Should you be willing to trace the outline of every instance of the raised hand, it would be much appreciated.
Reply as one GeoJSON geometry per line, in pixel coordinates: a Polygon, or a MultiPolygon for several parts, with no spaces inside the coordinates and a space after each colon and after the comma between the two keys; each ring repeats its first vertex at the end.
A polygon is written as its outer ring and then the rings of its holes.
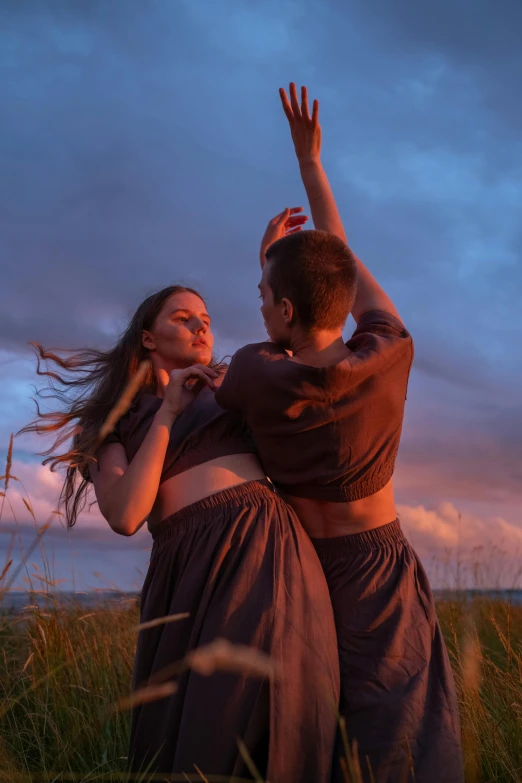
{"type": "Polygon", "coordinates": [[[215,391],[216,389],[215,380],[220,375],[209,367],[200,364],[196,364],[187,368],[174,370],[170,374],[169,382],[165,390],[165,394],[163,405],[172,415],[177,416],[190,404],[205,385],[215,391]]]}
{"type": "Polygon", "coordinates": [[[260,255],[261,267],[263,268],[266,262],[266,252],[273,243],[284,236],[300,231],[308,220],[308,216],[304,214],[298,214],[303,212],[303,207],[296,207],[292,208],[287,208],[282,212],[275,216],[269,223],[261,242],[260,255]]]}
{"type": "Polygon", "coordinates": [[[321,128],[319,124],[319,104],[317,100],[313,101],[312,117],[309,111],[307,87],[301,86],[301,106],[298,99],[296,85],[292,82],[290,86],[290,101],[283,87],[279,91],[284,111],[289,123],[296,154],[300,163],[320,161],[321,139],[321,128]]]}

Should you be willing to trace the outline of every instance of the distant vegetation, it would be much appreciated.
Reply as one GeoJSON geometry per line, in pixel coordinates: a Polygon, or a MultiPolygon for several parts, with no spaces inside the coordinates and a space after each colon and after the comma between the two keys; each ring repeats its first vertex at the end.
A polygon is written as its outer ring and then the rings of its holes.
{"type": "MultiPolygon", "coordinates": [[[[2,599],[17,575],[8,550],[5,562],[0,562],[0,783],[44,781],[121,781],[129,779],[125,771],[129,722],[128,700],[138,619],[137,600],[123,595],[89,608],[71,599],[55,600],[55,586],[43,546],[46,526],[35,521],[34,547],[40,547],[45,565],[43,572],[30,563],[30,551],[24,552],[18,568],[26,569],[27,592],[25,606],[18,612],[2,610],[2,599]]],[[[522,606],[513,606],[506,600],[491,600],[477,593],[472,598],[456,595],[438,600],[439,616],[449,648],[458,687],[465,753],[466,779],[470,783],[497,783],[522,781],[522,606]]],[[[9,506],[9,485],[17,479],[11,475],[11,445],[0,498],[0,518],[9,506]]],[[[349,752],[346,765],[348,783],[360,782],[356,757],[349,752]]],[[[170,780],[217,781],[215,777],[196,773],[192,776],[173,776],[170,780]]],[[[140,780],[167,780],[166,776],[141,776],[140,780]]],[[[30,499],[24,499],[28,512],[32,515],[30,499]]]]}

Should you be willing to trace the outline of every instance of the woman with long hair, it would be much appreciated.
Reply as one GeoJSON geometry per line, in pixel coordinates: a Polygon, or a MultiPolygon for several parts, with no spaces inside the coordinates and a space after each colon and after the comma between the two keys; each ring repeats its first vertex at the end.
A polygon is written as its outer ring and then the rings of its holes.
{"type": "MultiPolygon", "coordinates": [[[[174,623],[161,623],[140,631],[134,670],[134,688],[172,680],[174,670],[180,671],[168,697],[133,708],[129,761],[133,770],[193,774],[196,766],[205,775],[248,776],[236,739],[241,738],[260,773],[274,783],[328,781],[334,744],[338,695],[337,645],[331,603],[319,561],[293,510],[272,491],[259,462],[248,430],[239,416],[218,407],[214,394],[227,369],[212,360],[213,337],[206,303],[194,289],[172,285],[150,296],[140,305],[122,337],[110,351],[85,350],[65,358],[38,345],[38,373],[48,379],[47,397],[54,394],[60,404],[60,411],[43,413],[23,430],[57,435],[46,455],[52,469],[65,464],[66,472],[62,494],[68,526],[73,526],[85,502],[92,481],[100,510],[114,532],[130,537],[147,521],[154,542],[141,598],[141,623],[171,615],[186,615],[174,623]],[[274,679],[259,679],[228,671],[205,677],[177,664],[197,647],[218,639],[253,647],[271,656],[278,672],[274,679]],[[131,381],[140,386],[132,404],[106,439],[102,439],[105,423],[131,381]],[[72,437],[71,447],[58,452],[72,437]]],[[[304,217],[274,221],[274,237],[299,227],[304,217]]]]}

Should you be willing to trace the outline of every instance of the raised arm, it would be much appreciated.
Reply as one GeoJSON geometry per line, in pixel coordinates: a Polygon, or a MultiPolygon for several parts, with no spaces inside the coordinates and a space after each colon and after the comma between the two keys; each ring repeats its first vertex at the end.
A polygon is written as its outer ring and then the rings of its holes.
{"type": "MultiPolygon", "coordinates": [[[[320,159],[321,145],[321,128],[319,122],[319,103],[314,99],[312,113],[310,117],[306,86],[301,88],[301,106],[299,102],[295,83],[290,83],[290,100],[284,89],[280,88],[280,95],[283,107],[288,120],[304,186],[306,191],[315,228],[336,235],[348,244],[346,235],[333,193],[320,159]]],[[[398,317],[397,311],[392,301],[359,258],[355,255],[357,263],[357,291],[356,298],[351,314],[357,323],[363,313],[373,310],[382,310],[398,317]]]]}
{"type": "Polygon", "coordinates": [[[132,461],[128,463],[123,446],[119,443],[110,443],[100,448],[98,456],[98,464],[91,468],[91,475],[100,511],[115,532],[128,536],[137,532],[147,519],[155,503],[170,437],[170,432],[176,418],[194,397],[192,386],[194,382],[206,384],[215,390],[214,379],[218,374],[210,368],[198,364],[183,370],[175,370],[171,375],[162,405],[156,414],[147,434],[132,461]]]}

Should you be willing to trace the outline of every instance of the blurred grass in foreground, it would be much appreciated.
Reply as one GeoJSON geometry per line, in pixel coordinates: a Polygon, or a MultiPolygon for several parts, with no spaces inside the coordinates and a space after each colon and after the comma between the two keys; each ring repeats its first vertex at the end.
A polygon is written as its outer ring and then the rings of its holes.
{"type": "MultiPolygon", "coordinates": [[[[125,598],[91,608],[55,600],[55,587],[42,544],[46,526],[38,526],[28,498],[23,500],[35,524],[34,546],[22,554],[22,562],[16,569],[25,568],[29,585],[25,609],[16,613],[2,610],[2,596],[13,581],[14,569],[9,550],[4,563],[0,561],[0,783],[39,781],[121,781],[129,779],[125,772],[130,712],[114,709],[120,700],[129,695],[138,619],[137,600],[125,598]],[[40,546],[46,570],[30,569],[30,550],[40,546]]],[[[471,601],[457,597],[438,601],[438,611],[455,673],[461,713],[467,783],[484,783],[522,781],[522,607],[476,595],[471,601]]],[[[193,776],[137,776],[133,780],[195,780],[212,782],[224,779],[206,776],[196,770],[193,776]]],[[[4,510],[10,481],[18,481],[10,473],[12,449],[11,443],[0,501],[0,520],[4,510]]],[[[346,783],[360,783],[357,761],[348,758],[346,783]]]]}

